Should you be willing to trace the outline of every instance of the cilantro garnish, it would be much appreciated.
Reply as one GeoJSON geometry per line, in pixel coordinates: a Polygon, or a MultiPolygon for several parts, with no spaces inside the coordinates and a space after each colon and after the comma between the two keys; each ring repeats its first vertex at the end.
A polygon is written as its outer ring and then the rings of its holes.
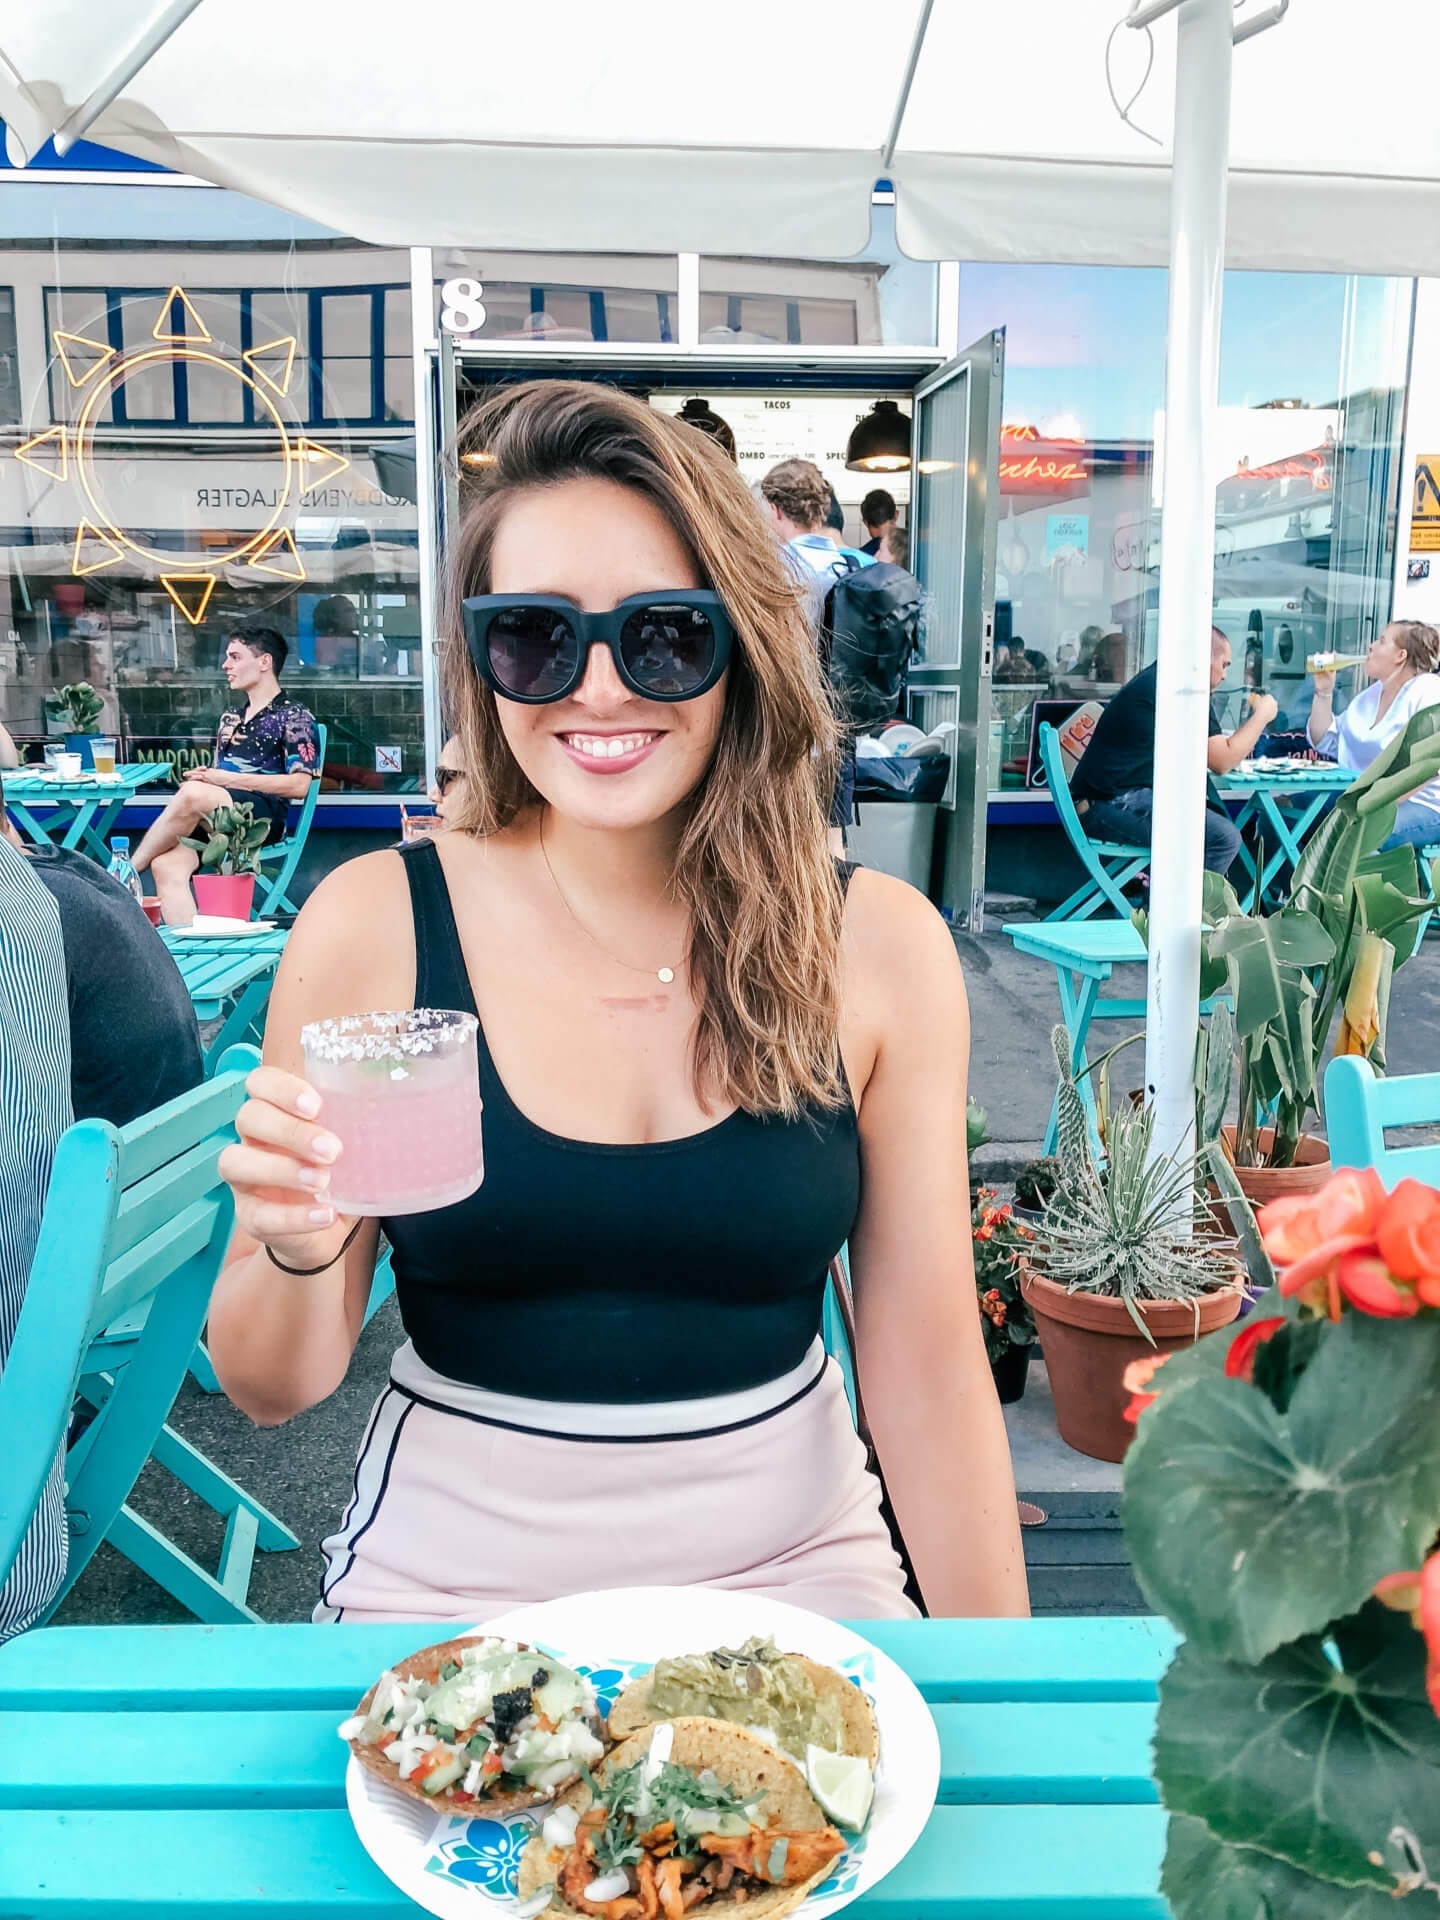
{"type": "Polygon", "coordinates": [[[764,1788],[746,1796],[724,1786],[709,1769],[696,1773],[671,1761],[663,1764],[649,1789],[649,1812],[638,1816],[635,1810],[641,1791],[641,1773],[646,1763],[643,1759],[613,1773],[596,1788],[597,1800],[606,1810],[605,1824],[594,1840],[594,1854],[598,1870],[607,1872],[634,1864],[642,1857],[639,1835],[671,1821],[679,1834],[685,1830],[682,1814],[694,1810],[716,1815],[742,1813],[748,1820],[765,1795],[764,1788]]]}

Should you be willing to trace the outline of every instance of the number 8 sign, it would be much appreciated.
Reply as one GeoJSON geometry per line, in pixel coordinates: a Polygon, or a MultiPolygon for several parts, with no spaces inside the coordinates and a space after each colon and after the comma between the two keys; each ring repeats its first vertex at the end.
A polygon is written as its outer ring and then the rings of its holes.
{"type": "Polygon", "coordinates": [[[484,326],[487,314],[483,301],[483,284],[474,278],[462,277],[446,281],[442,286],[440,324],[446,331],[459,334],[477,333],[484,326]]]}

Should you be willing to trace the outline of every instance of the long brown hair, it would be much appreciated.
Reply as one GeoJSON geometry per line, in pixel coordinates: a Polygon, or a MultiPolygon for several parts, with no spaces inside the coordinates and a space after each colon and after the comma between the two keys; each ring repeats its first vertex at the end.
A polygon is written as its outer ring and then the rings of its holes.
{"type": "Polygon", "coordinates": [[[448,561],[442,616],[445,689],[468,775],[456,827],[482,837],[497,832],[542,800],[508,749],[492,693],[472,666],[463,635],[462,600],[489,590],[494,540],[507,505],[516,493],[583,477],[607,479],[651,499],[686,543],[706,584],[721,595],[736,631],[721,729],[712,762],[689,799],[671,884],[690,915],[689,969],[699,1014],[691,1058],[694,1086],[703,1105],[724,1100],[752,1113],[796,1117],[808,1103],[834,1107],[843,1101],[838,1051],[841,900],[820,803],[835,778],[836,730],[808,620],[770,532],[735,467],[703,436],[615,389],[597,383],[540,381],[500,390],[473,410],[460,427],[459,450],[466,497],[448,561]]]}

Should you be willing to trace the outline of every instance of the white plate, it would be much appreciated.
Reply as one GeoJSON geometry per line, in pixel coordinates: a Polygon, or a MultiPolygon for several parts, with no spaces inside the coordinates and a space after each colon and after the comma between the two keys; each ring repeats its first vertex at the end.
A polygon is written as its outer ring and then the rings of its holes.
{"type": "MultiPolygon", "coordinates": [[[[864,1834],[852,1837],[829,1879],[806,1899],[802,1911],[807,1920],[836,1913],[891,1871],[918,1840],[934,1807],[940,1779],[940,1741],[930,1712],[914,1683],[887,1655],[848,1629],[798,1607],[763,1597],[712,1589],[654,1587],[581,1594],[514,1610],[471,1630],[523,1640],[589,1676],[606,1708],[624,1685],[662,1657],[740,1643],[751,1635],[771,1635],[782,1649],[806,1654],[846,1673],[871,1699],[880,1728],[881,1750],[871,1815],[864,1834]]],[[[514,1920],[519,1858],[545,1809],[506,1817],[449,1815],[430,1811],[361,1768],[352,1754],[346,1776],[347,1803],[360,1841],[381,1871],[418,1905],[445,1920],[514,1920]]]]}
{"type": "Polygon", "coordinates": [[[220,937],[228,938],[256,934],[273,930],[276,923],[268,921],[248,921],[230,917],[197,915],[192,923],[186,926],[176,926],[166,930],[178,936],[193,938],[220,937]]]}

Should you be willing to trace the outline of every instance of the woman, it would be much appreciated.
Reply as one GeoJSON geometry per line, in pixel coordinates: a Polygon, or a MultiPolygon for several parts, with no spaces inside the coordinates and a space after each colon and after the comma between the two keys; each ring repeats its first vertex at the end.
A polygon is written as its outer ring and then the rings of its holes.
{"type": "MultiPolygon", "coordinates": [[[[1420,710],[1440,704],[1440,680],[1434,672],[1440,660],[1440,636],[1433,627],[1419,621],[1398,621],[1388,624],[1370,646],[1365,666],[1370,683],[1337,718],[1333,712],[1335,673],[1316,673],[1307,737],[1320,754],[1356,771],[1364,771],[1420,710]]],[[[1399,803],[1395,827],[1381,849],[1440,844],[1440,777],[1435,777],[1399,803]]]]}
{"type": "Polygon", "coordinates": [[[460,817],[436,840],[351,861],[325,878],[296,923],[271,1001],[265,1053],[221,1166],[236,1195],[238,1231],[209,1316],[211,1351],[226,1392],[259,1423],[279,1423],[335,1391],[359,1334],[383,1223],[407,1334],[362,1445],[351,1508],[327,1547],[320,1619],[464,1618],[592,1585],[701,1582],[786,1596],[839,1618],[912,1612],[835,1367],[817,1344],[827,1261],[848,1240],[855,1268],[862,1387],[895,1512],[932,1612],[1021,1614],[1027,1604],[1008,1451],[972,1300],[965,1165],[967,1010],[953,940],[926,901],[895,881],[860,871],[845,895],[827,851],[819,785],[833,777],[833,730],[797,593],[735,467],[699,435],[602,386],[549,382],[507,390],[480,411],[471,440],[490,456],[453,549],[447,628],[448,695],[468,775],[460,817]],[[327,1204],[325,1185],[340,1148],[300,1073],[300,1026],[320,1017],[416,1004],[479,1012],[486,1179],[472,1198],[438,1212],[353,1224],[327,1204]]]}
{"type": "Polygon", "coordinates": [[[457,818],[464,804],[465,792],[465,781],[460,742],[453,734],[445,741],[436,764],[434,780],[428,790],[428,797],[434,806],[439,819],[448,825],[457,818]]]}

